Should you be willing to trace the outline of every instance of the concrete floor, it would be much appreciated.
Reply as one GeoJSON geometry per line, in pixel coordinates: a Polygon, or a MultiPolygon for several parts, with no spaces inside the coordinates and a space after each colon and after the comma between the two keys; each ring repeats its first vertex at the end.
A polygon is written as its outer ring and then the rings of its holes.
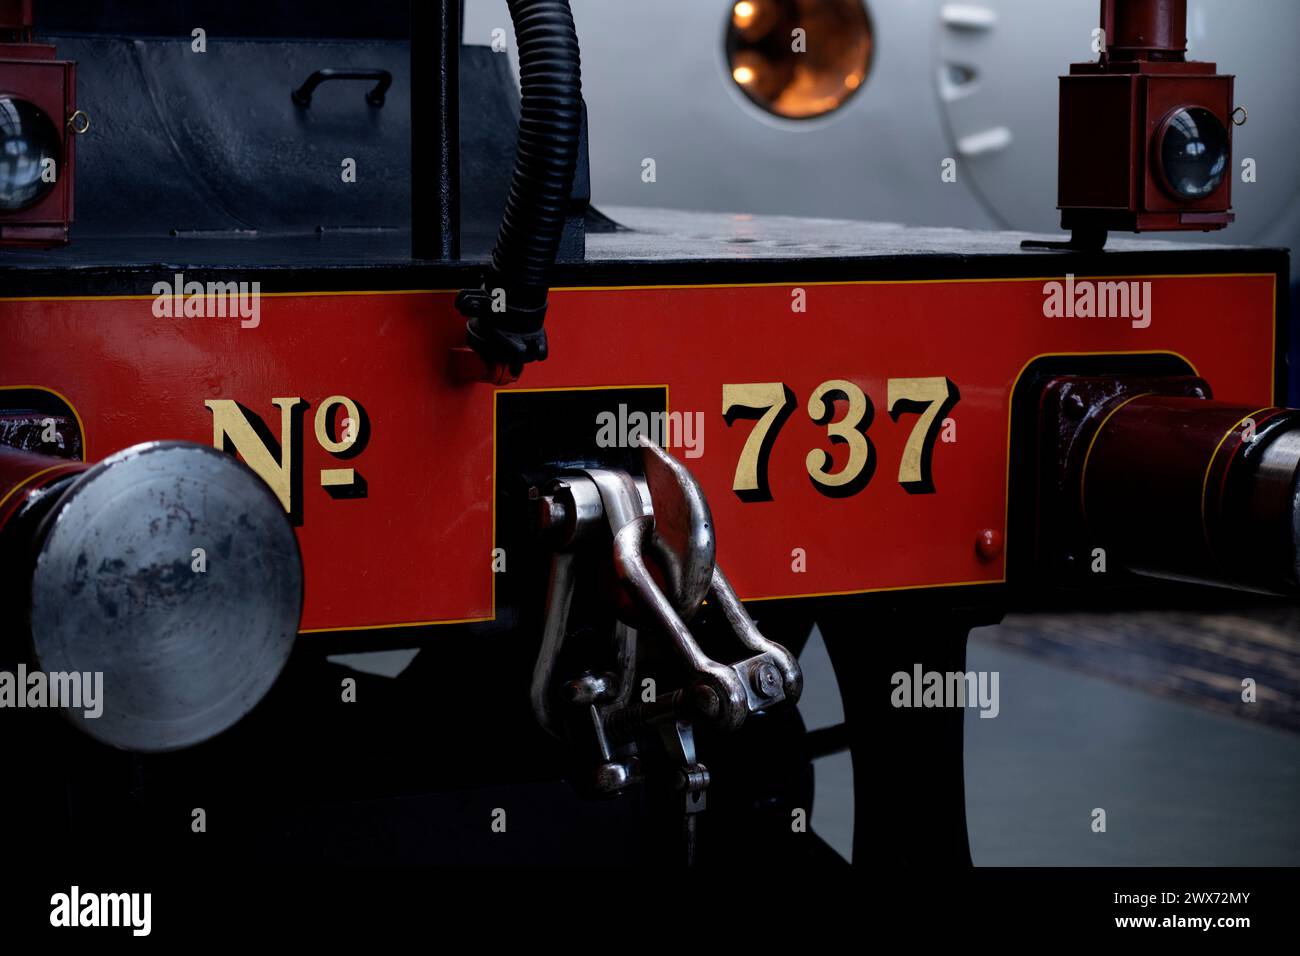
{"type": "MultiPolygon", "coordinates": [[[[965,754],[967,815],[973,859],[977,866],[1252,866],[1300,864],[1300,735],[1252,721],[1209,711],[1180,700],[1159,697],[1006,649],[998,628],[981,628],[971,635],[967,668],[1000,673],[1001,709],[997,719],[980,719],[974,710],[967,713],[965,754]],[[1106,810],[1106,833],[1092,832],[1093,809],[1106,810]]],[[[852,767],[847,754],[817,761],[817,797],[812,816],[814,829],[848,859],[852,841],[852,767]]],[[[807,688],[799,707],[811,729],[839,722],[843,713],[821,635],[815,632],[802,658],[807,688]]]]}

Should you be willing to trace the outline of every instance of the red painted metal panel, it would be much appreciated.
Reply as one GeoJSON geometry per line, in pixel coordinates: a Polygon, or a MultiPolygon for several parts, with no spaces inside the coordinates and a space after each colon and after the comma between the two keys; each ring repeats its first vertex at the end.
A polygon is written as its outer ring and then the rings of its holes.
{"type": "MultiPolygon", "coordinates": [[[[671,411],[703,414],[703,453],[694,459],[673,448],[701,481],[716,517],[720,560],[743,599],[1003,581],[1005,554],[982,561],[975,540],[982,530],[1006,531],[1009,400],[1018,375],[1035,356],[1063,353],[1170,352],[1182,355],[1224,400],[1269,404],[1273,398],[1275,275],[1151,278],[1151,324],[1141,329],[1125,318],[1047,318],[1043,283],[1059,279],[807,284],[805,312],[793,312],[792,285],[554,290],[550,315],[551,360],[529,368],[516,388],[667,386],[671,411]],[[804,461],[817,448],[831,453],[831,472],[846,466],[848,446],[833,444],[807,410],[818,385],[842,379],[860,388],[875,408],[866,435],[874,448],[875,471],[866,486],[846,497],[830,497],[816,489],[804,461]],[[932,493],[911,493],[899,483],[900,460],[919,415],[888,415],[888,380],[947,377],[961,393],[950,413],[957,439],[934,445],[932,493]],[[784,383],[797,403],[774,441],[767,464],[771,500],[744,501],[732,490],[734,473],[754,421],[723,422],[724,384],[784,383]]],[[[237,400],[279,436],[281,419],[273,398],[303,398],[300,540],[306,568],[305,631],[492,618],[494,385],[452,383],[448,374],[449,349],[463,342],[463,323],[448,292],[262,295],[258,327],[241,329],[239,318],[156,318],[151,297],[0,301],[0,386],[43,386],[65,395],[84,422],[88,461],[150,438],[213,442],[213,418],[205,400],[237,400]],[[363,407],[370,433],[363,451],[344,461],[318,443],[313,422],[323,399],[344,394],[363,407]],[[365,479],[366,497],[336,498],[320,485],[321,471],[353,468],[365,479]]],[[[842,420],[849,405],[840,401],[832,420],[842,420]]]]}

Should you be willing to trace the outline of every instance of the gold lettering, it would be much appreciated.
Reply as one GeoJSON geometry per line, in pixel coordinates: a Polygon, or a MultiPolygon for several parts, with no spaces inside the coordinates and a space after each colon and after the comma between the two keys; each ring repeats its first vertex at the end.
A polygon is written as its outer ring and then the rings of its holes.
{"type": "Polygon", "coordinates": [[[317,440],[325,450],[335,454],[345,452],[354,445],[357,439],[357,423],[361,418],[358,407],[351,399],[342,395],[335,395],[326,399],[319,405],[315,418],[315,431],[317,440]],[[331,437],[329,427],[332,408],[336,405],[342,405],[346,413],[341,437],[337,442],[331,437]]]}
{"type": "Polygon", "coordinates": [[[281,409],[280,456],[278,461],[237,402],[227,399],[207,400],[203,403],[213,414],[213,443],[216,448],[238,454],[252,470],[262,478],[276,495],[286,512],[292,512],[293,428],[293,409],[304,400],[294,397],[272,398],[272,403],[281,409]]]}

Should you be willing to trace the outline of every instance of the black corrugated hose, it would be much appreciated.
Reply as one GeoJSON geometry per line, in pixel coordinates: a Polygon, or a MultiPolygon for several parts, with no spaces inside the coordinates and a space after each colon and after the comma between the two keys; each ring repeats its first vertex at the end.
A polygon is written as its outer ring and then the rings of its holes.
{"type": "Polygon", "coordinates": [[[487,361],[506,364],[516,375],[525,363],[547,358],[547,341],[544,327],[549,279],[563,231],[578,157],[581,132],[582,108],[579,46],[568,0],[508,0],[518,48],[521,100],[515,168],[490,267],[480,288],[460,292],[456,307],[466,316],[469,345],[487,361]]]}

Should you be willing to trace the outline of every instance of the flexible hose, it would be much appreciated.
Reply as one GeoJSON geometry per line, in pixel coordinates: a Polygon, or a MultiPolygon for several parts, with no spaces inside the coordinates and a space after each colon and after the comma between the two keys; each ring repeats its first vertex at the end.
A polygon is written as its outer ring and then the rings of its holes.
{"type": "Polygon", "coordinates": [[[546,359],[547,345],[543,324],[547,306],[548,283],[564,229],[579,152],[583,111],[578,40],[568,0],[508,0],[518,48],[521,97],[515,168],[489,271],[480,289],[461,292],[456,306],[467,316],[469,344],[488,361],[505,363],[516,371],[526,362],[546,359]]]}

